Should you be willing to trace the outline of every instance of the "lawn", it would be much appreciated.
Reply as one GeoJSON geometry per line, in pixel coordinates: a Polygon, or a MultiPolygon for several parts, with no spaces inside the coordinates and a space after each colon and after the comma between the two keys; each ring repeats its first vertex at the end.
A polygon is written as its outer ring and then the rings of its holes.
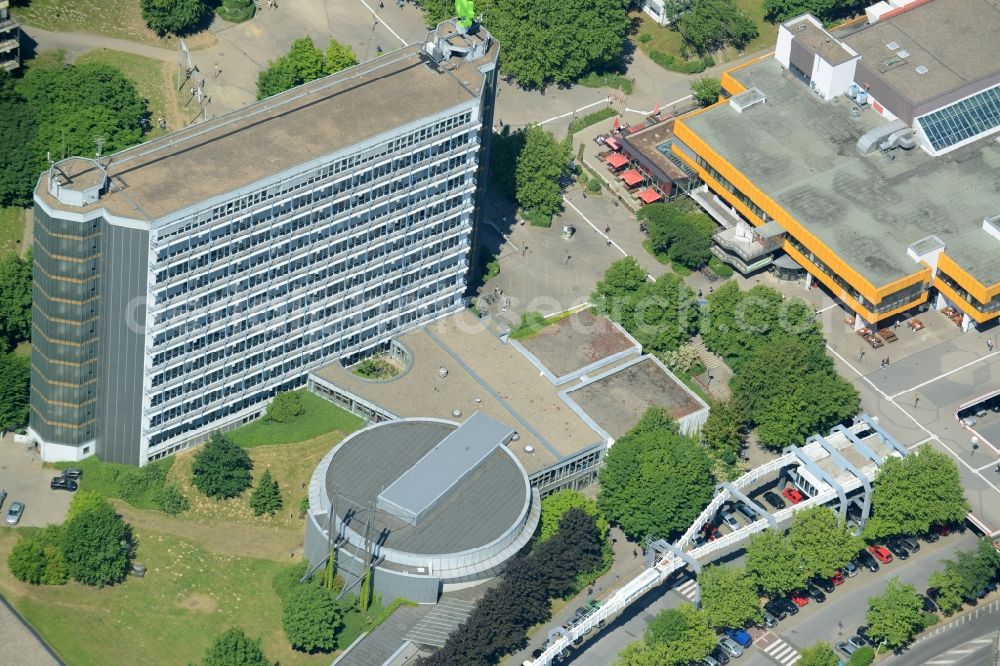
{"type": "MultiPolygon", "coordinates": [[[[5,565],[0,567],[0,591],[69,664],[80,666],[132,663],[153,666],[198,663],[215,636],[231,626],[241,626],[250,636],[262,638],[264,650],[269,659],[287,666],[330,664],[330,655],[311,656],[292,651],[282,630],[280,603],[269,582],[283,565],[275,561],[227,556],[210,552],[185,539],[137,528],[138,547],[137,560],[149,569],[144,579],[130,578],[125,584],[97,590],[73,582],[63,586],[29,586],[13,579],[5,565]]],[[[16,540],[16,530],[4,527],[0,533],[0,558],[4,563],[16,540]]]]}
{"type": "MultiPolygon", "coordinates": [[[[159,37],[147,27],[142,17],[139,0],[32,0],[12,9],[15,18],[27,25],[58,32],[82,32],[93,33],[175,49],[178,41],[175,37],[159,37]]],[[[215,42],[215,38],[206,31],[184,39],[190,48],[202,48],[215,42]]]]}
{"type": "MultiPolygon", "coordinates": [[[[56,463],[52,465],[55,469],[78,468],[83,470],[83,476],[80,482],[80,489],[96,492],[108,498],[123,498],[120,489],[120,480],[127,475],[146,476],[149,472],[151,467],[156,466],[168,474],[176,459],[172,457],[153,463],[140,471],[136,466],[102,462],[95,457],[90,457],[78,462],[56,463]]],[[[162,486],[162,475],[158,481],[148,485],[147,491],[136,497],[129,498],[129,502],[138,508],[149,509],[156,509],[156,496],[162,486]]]]}
{"type": "MultiPolygon", "coordinates": [[[[637,45],[648,55],[654,50],[681,59],[681,51],[684,41],[679,32],[669,27],[661,27],[653,19],[643,12],[635,12],[630,16],[639,23],[634,39],[637,45]],[[651,35],[648,39],[639,37],[643,34],[651,35]]],[[[735,0],[736,6],[756,24],[759,35],[747,45],[743,51],[744,55],[766,49],[772,49],[776,40],[778,25],[767,22],[764,18],[763,3],[759,0],[735,0]]],[[[741,57],[740,52],[733,48],[728,47],[719,52],[711,54],[718,64],[731,62],[741,57]]]]}
{"type": "Polygon", "coordinates": [[[306,390],[299,390],[299,395],[305,412],[290,423],[268,422],[261,419],[226,433],[233,441],[245,447],[252,447],[273,444],[284,444],[309,440],[333,431],[340,431],[343,435],[363,427],[363,421],[358,417],[334,405],[328,401],[306,390]]]}
{"type": "Polygon", "coordinates": [[[24,209],[17,207],[0,207],[0,253],[11,252],[20,252],[21,248],[20,243],[24,234],[24,209]]]}
{"type": "Polygon", "coordinates": [[[156,119],[161,116],[167,119],[168,127],[182,127],[186,125],[188,113],[182,109],[174,82],[176,65],[140,56],[109,49],[95,49],[79,56],[74,60],[74,64],[81,64],[97,62],[109,65],[118,69],[135,84],[140,95],[148,99],[152,129],[143,139],[152,139],[164,133],[156,124],[156,119]]]}

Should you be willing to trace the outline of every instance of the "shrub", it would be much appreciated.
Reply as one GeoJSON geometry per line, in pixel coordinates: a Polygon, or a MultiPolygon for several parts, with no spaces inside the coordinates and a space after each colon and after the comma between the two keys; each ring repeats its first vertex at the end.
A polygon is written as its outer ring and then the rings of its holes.
{"type": "Polygon", "coordinates": [[[652,35],[649,33],[641,33],[638,38],[639,42],[642,43],[647,43],[652,40],[652,35]]]}
{"type": "Polygon", "coordinates": [[[519,324],[510,332],[509,337],[513,339],[520,339],[532,336],[545,326],[545,319],[541,313],[534,311],[527,311],[521,315],[519,324]]]}
{"type": "Polygon", "coordinates": [[[721,278],[724,279],[731,277],[734,273],[733,269],[713,255],[708,262],[708,266],[711,271],[721,278]]]}
{"type": "Polygon", "coordinates": [[[705,59],[692,61],[680,60],[673,55],[656,50],[652,50],[649,55],[652,60],[661,66],[671,71],[690,74],[701,73],[706,69],[705,59]]]}
{"type": "Polygon", "coordinates": [[[221,5],[216,8],[216,12],[223,20],[234,23],[243,22],[253,17],[255,13],[255,6],[253,0],[222,0],[221,5]]]}
{"type": "Polygon", "coordinates": [[[61,546],[64,553],[68,571],[77,581],[87,585],[101,587],[120,582],[125,579],[131,558],[132,534],[130,526],[118,515],[110,503],[106,503],[78,514],[66,523],[61,534],[61,546]]]}
{"type": "MultiPolygon", "coordinates": [[[[309,563],[304,560],[298,563],[284,567],[274,574],[271,584],[273,590],[279,598],[284,599],[290,591],[299,585],[302,578],[309,569],[309,563]]],[[[309,579],[307,583],[315,582],[315,576],[309,579]]]]}
{"type": "Polygon", "coordinates": [[[588,181],[587,186],[587,190],[592,193],[597,193],[601,192],[602,188],[601,182],[597,177],[588,181]]]}
{"type": "Polygon", "coordinates": [[[293,588],[284,599],[282,617],[284,631],[293,649],[305,652],[328,652],[336,647],[336,634],[343,626],[342,611],[331,592],[318,585],[304,585],[293,588]]]}
{"type": "Polygon", "coordinates": [[[140,4],[142,15],[148,27],[161,36],[170,33],[181,35],[193,32],[200,24],[209,10],[201,0],[141,0],[140,4]]]}
{"type": "Polygon", "coordinates": [[[22,537],[12,550],[8,558],[8,566],[12,575],[23,582],[34,584],[40,584],[45,570],[46,560],[43,546],[34,539],[26,537],[22,537]]]}
{"type": "Polygon", "coordinates": [[[288,423],[294,420],[298,416],[304,413],[304,408],[301,401],[300,395],[296,392],[284,392],[276,395],[268,407],[264,417],[267,421],[281,423],[288,423]]]}
{"type": "Polygon", "coordinates": [[[873,662],[875,657],[875,653],[872,647],[868,646],[864,646],[853,653],[847,663],[847,666],[867,666],[873,662]]]}
{"type": "Polygon", "coordinates": [[[608,119],[612,118],[617,115],[616,110],[609,106],[583,116],[576,118],[569,124],[568,133],[571,136],[577,132],[587,127],[608,119]]]}
{"type": "Polygon", "coordinates": [[[298,509],[300,518],[304,518],[309,509],[309,500],[308,496],[305,496],[300,500],[298,509]]]}
{"type": "Polygon", "coordinates": [[[188,510],[190,505],[188,500],[178,487],[171,485],[163,488],[159,493],[157,497],[157,505],[160,511],[170,515],[176,515],[184,512],[188,510]]]}
{"type": "Polygon", "coordinates": [[[203,666],[272,666],[270,662],[263,653],[260,639],[250,639],[241,629],[233,627],[229,629],[215,639],[214,643],[207,652],[202,662],[203,666]]]}

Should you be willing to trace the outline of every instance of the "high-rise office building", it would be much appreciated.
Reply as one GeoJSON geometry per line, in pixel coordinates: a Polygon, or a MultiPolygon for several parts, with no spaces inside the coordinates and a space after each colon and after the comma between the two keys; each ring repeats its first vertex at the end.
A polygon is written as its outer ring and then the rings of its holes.
{"type": "Polygon", "coordinates": [[[275,393],[304,385],[308,370],[338,358],[349,362],[385,344],[392,335],[462,307],[492,122],[498,44],[480,27],[463,34],[454,22],[445,22],[417,44],[117,154],[58,161],[41,177],[35,195],[33,351],[30,432],[47,460],[76,460],[94,454],[107,461],[144,464],[205,440],[213,430],[231,427],[257,416],[275,393]]]}

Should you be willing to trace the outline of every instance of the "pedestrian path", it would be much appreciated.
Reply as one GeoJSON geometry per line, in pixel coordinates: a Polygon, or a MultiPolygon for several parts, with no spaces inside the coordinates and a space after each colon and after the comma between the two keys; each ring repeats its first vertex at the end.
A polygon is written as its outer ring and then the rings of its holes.
{"type": "Polygon", "coordinates": [[[443,598],[440,603],[436,606],[405,634],[405,639],[421,644],[442,648],[449,634],[465,622],[475,606],[476,602],[451,598],[443,598]]]}
{"type": "Polygon", "coordinates": [[[709,392],[714,399],[719,400],[726,400],[732,395],[727,382],[723,380],[722,373],[728,374],[728,369],[725,365],[724,360],[718,355],[708,350],[699,334],[690,344],[691,348],[696,352],[701,362],[709,373],[720,379],[709,386],[709,392]],[[721,372],[717,372],[720,368],[724,368],[721,372]]]}
{"type": "Polygon", "coordinates": [[[695,604],[697,598],[697,581],[694,579],[688,578],[681,584],[673,589],[676,593],[695,604]]]}
{"type": "Polygon", "coordinates": [[[762,652],[775,661],[783,666],[791,666],[801,659],[801,655],[795,648],[778,637],[776,640],[760,648],[762,652]]]}

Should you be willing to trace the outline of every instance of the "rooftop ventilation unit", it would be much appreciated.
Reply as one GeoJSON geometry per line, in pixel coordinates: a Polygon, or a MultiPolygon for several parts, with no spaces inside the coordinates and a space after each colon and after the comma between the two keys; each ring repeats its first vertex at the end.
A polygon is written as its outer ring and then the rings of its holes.
{"type": "Polygon", "coordinates": [[[894,51],[899,48],[900,45],[894,41],[887,43],[887,48],[890,50],[894,51]]]}
{"type": "Polygon", "coordinates": [[[915,69],[917,73],[922,75],[928,73],[929,69],[925,66],[921,65],[918,65],[915,69]]]}
{"type": "Polygon", "coordinates": [[[908,51],[904,50],[899,50],[896,55],[900,58],[906,58],[910,55],[908,51]]]}
{"type": "Polygon", "coordinates": [[[756,87],[752,87],[743,92],[732,97],[729,101],[730,106],[735,109],[738,113],[742,113],[754,107],[765,103],[766,97],[762,91],[756,87]]]}

